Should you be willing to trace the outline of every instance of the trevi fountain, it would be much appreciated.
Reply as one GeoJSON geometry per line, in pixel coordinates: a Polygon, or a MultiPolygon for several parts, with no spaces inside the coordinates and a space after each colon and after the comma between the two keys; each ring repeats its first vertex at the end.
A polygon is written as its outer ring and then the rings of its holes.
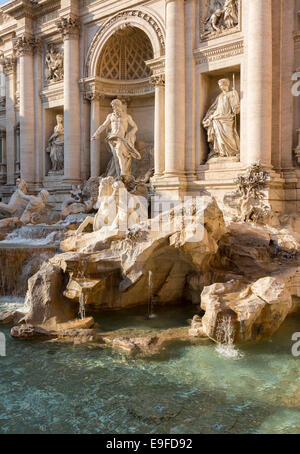
{"type": "Polygon", "coordinates": [[[299,371],[300,343],[300,187],[299,73],[300,59],[299,0],[39,0],[9,0],[0,7],[0,434],[267,434],[300,433],[300,390],[299,371]]]}

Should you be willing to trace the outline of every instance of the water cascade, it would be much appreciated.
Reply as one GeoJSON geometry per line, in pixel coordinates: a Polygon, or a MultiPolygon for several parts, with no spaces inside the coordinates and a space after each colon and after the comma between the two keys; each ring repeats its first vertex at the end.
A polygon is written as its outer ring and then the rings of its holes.
{"type": "Polygon", "coordinates": [[[232,319],[230,316],[224,316],[221,320],[218,325],[217,332],[217,339],[218,343],[216,349],[217,353],[222,357],[232,359],[238,359],[243,356],[239,350],[235,347],[234,342],[234,327],[232,319]]]}
{"type": "Polygon", "coordinates": [[[149,294],[148,299],[148,313],[147,318],[150,319],[156,318],[156,315],[154,314],[153,301],[153,292],[152,287],[153,289],[152,278],[152,271],[150,270],[148,274],[148,290],[149,294]]]}
{"type": "Polygon", "coordinates": [[[86,306],[87,296],[84,291],[80,294],[79,301],[79,316],[81,320],[84,320],[86,317],[86,306]]]}
{"type": "Polygon", "coordinates": [[[5,296],[24,297],[26,293],[28,279],[39,270],[43,262],[52,257],[58,252],[59,246],[59,241],[62,237],[63,232],[59,226],[29,225],[20,228],[7,235],[5,239],[0,242],[0,297],[5,296]]]}

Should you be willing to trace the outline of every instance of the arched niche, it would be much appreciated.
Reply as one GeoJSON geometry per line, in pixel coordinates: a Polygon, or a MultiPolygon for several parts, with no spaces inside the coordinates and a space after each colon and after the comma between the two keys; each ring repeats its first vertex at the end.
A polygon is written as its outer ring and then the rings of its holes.
{"type": "MultiPolygon", "coordinates": [[[[127,25],[114,29],[114,33],[110,32],[102,46],[97,58],[94,62],[93,77],[86,79],[87,91],[90,86],[92,106],[91,112],[91,128],[92,132],[98,124],[103,123],[108,114],[111,113],[111,100],[118,97],[127,104],[127,111],[138,125],[137,142],[144,143],[151,148],[154,142],[154,107],[155,103],[153,86],[150,82],[151,70],[146,62],[154,59],[154,51],[150,37],[140,28],[127,25]]],[[[100,174],[104,172],[111,157],[110,152],[105,141],[105,133],[100,139],[100,174]]],[[[93,148],[99,146],[93,143],[91,154],[99,152],[93,148]]]]}
{"type": "Polygon", "coordinates": [[[114,16],[104,23],[100,30],[96,33],[88,50],[85,68],[85,77],[95,77],[96,75],[99,56],[102,52],[103,48],[111,36],[113,36],[117,31],[127,27],[136,28],[141,30],[146,34],[151,43],[153,51],[153,58],[158,58],[163,56],[165,52],[165,34],[162,26],[156,18],[146,12],[137,10],[128,10],[114,16]]]}

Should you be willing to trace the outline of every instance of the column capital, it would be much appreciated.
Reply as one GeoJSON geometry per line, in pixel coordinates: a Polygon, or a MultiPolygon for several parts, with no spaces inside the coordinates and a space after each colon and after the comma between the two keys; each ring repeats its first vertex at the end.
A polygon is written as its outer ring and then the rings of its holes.
{"type": "Polygon", "coordinates": [[[41,44],[41,40],[36,38],[32,35],[27,34],[23,34],[13,40],[13,44],[15,52],[17,57],[20,57],[26,55],[33,55],[33,52],[40,48],[41,44]]]}
{"type": "Polygon", "coordinates": [[[13,56],[8,56],[10,57],[5,57],[0,60],[0,62],[2,65],[4,74],[8,76],[15,73],[16,69],[16,58],[13,56]]]}
{"type": "Polygon", "coordinates": [[[80,26],[80,20],[77,16],[71,15],[67,16],[69,17],[63,17],[59,19],[56,23],[56,25],[64,40],[69,39],[72,37],[77,37],[79,36],[80,26]]]}
{"type": "Polygon", "coordinates": [[[151,76],[150,80],[150,84],[154,86],[165,86],[165,74],[155,74],[151,76]]]}
{"type": "Polygon", "coordinates": [[[89,101],[92,102],[92,101],[96,101],[100,100],[101,96],[98,92],[94,91],[88,91],[84,93],[84,98],[89,101]]]}

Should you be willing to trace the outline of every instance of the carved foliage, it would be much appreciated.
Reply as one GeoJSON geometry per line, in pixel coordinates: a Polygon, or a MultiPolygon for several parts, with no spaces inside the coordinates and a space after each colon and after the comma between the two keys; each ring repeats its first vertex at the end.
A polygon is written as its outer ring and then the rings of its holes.
{"type": "Polygon", "coordinates": [[[32,35],[25,34],[23,35],[18,37],[13,40],[14,50],[17,57],[20,57],[26,55],[31,55],[33,52],[40,51],[41,47],[41,40],[32,35]]]}
{"type": "Polygon", "coordinates": [[[244,222],[250,222],[259,223],[270,213],[271,207],[263,201],[264,197],[263,191],[266,187],[269,179],[269,173],[263,170],[260,163],[253,163],[244,175],[239,175],[235,182],[237,186],[236,194],[240,200],[240,204],[239,208],[240,212],[240,220],[244,222]]]}
{"type": "Polygon", "coordinates": [[[66,39],[73,35],[77,35],[79,34],[80,26],[80,20],[78,17],[72,16],[68,16],[70,17],[66,17],[59,19],[56,23],[56,25],[59,31],[62,35],[64,39],[66,39]]]}

